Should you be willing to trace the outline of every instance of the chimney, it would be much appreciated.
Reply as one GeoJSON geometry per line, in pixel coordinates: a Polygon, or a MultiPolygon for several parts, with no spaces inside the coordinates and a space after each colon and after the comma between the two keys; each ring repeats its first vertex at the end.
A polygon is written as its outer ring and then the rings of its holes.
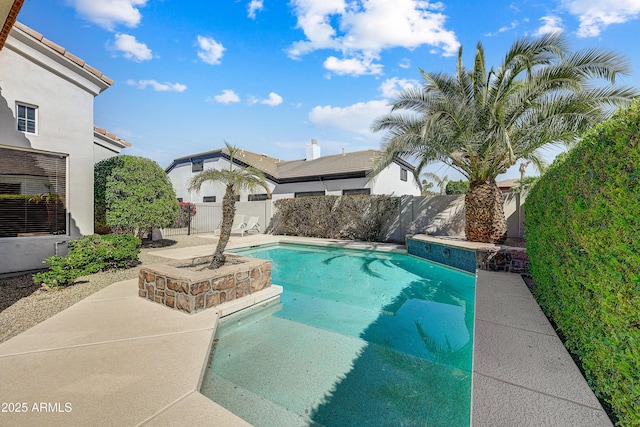
{"type": "Polygon", "coordinates": [[[310,144],[307,144],[306,151],[306,160],[308,161],[318,159],[320,156],[320,147],[318,144],[316,139],[312,139],[310,144]]]}

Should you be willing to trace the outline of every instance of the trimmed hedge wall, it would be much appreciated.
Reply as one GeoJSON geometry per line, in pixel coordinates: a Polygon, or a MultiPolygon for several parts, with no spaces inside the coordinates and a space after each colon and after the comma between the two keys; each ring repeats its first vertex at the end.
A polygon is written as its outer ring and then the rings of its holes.
{"type": "Polygon", "coordinates": [[[598,395],[610,405],[621,426],[640,426],[640,98],[628,110],[620,111],[611,119],[588,132],[579,145],[552,166],[532,189],[525,203],[525,225],[527,253],[531,262],[530,270],[536,285],[536,296],[542,308],[555,322],[567,340],[566,346],[580,357],[587,379],[598,395]]]}
{"type": "Polygon", "coordinates": [[[291,199],[283,199],[275,201],[276,212],[272,219],[270,224],[266,231],[273,234],[326,238],[336,238],[370,241],[386,241],[385,231],[390,220],[397,216],[401,198],[381,195],[370,196],[362,195],[360,196],[329,196],[307,197],[291,199]]]}

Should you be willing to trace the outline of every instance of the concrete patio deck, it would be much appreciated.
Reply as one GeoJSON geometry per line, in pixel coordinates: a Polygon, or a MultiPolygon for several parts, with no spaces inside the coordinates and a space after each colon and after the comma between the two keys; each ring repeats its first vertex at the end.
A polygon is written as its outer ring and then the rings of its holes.
{"type": "MultiPolygon", "coordinates": [[[[199,393],[200,382],[207,362],[218,319],[229,307],[187,315],[137,297],[137,280],[129,280],[111,285],[25,332],[0,345],[0,426],[84,426],[89,425],[148,426],[244,426],[249,424],[199,393]]],[[[478,271],[475,316],[472,422],[473,426],[608,426],[612,424],[518,274],[478,271]]],[[[258,235],[233,238],[228,248],[281,241],[316,242],[319,240],[258,235]]],[[[155,251],[169,258],[182,259],[211,253],[213,244],[196,247],[155,251]]]]}

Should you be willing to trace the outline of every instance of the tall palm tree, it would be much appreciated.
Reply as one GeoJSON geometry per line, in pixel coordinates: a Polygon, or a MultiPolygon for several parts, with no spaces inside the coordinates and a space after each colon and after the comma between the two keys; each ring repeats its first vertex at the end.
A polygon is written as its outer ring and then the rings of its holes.
{"type": "Polygon", "coordinates": [[[215,269],[223,265],[225,261],[225,257],[224,252],[229,240],[232,228],[235,211],[236,196],[242,190],[254,191],[258,188],[264,188],[269,195],[270,193],[267,183],[263,174],[256,169],[251,167],[241,168],[234,168],[234,159],[239,149],[232,146],[225,141],[227,154],[229,155],[229,168],[220,170],[214,169],[206,169],[196,175],[190,179],[188,184],[190,192],[194,190],[199,191],[202,185],[206,182],[219,182],[224,184],[226,188],[222,206],[222,221],[220,235],[212,260],[208,268],[215,269]]]}
{"type": "Polygon", "coordinates": [[[571,52],[566,39],[559,32],[536,38],[522,38],[513,43],[499,67],[486,69],[483,44],[477,43],[473,69],[464,68],[460,48],[455,75],[421,72],[424,82],[422,87],[405,89],[391,105],[391,113],[376,120],[372,126],[373,131],[387,131],[383,139],[383,153],[377,163],[374,173],[392,162],[396,156],[417,158],[421,163],[444,162],[468,178],[470,186],[465,198],[466,214],[465,234],[469,241],[500,242],[506,238],[506,224],[501,193],[494,180],[520,159],[527,159],[537,166],[542,164],[538,149],[549,144],[571,144],[587,129],[611,115],[614,106],[626,106],[639,92],[635,88],[615,86],[616,77],[629,71],[628,61],[616,53],[599,49],[589,49],[571,52]],[[604,86],[595,86],[594,78],[611,84],[604,86]]]}

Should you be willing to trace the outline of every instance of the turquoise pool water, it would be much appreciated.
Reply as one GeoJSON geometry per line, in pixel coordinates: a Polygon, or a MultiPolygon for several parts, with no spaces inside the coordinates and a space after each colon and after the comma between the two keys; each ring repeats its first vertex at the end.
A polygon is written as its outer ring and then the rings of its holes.
{"type": "Polygon", "coordinates": [[[256,426],[296,426],[313,425],[336,426],[469,426],[471,391],[475,276],[402,254],[294,245],[278,245],[235,252],[273,261],[272,282],[284,287],[280,302],[249,314],[230,319],[219,326],[211,360],[203,381],[202,393],[256,426]]]}

